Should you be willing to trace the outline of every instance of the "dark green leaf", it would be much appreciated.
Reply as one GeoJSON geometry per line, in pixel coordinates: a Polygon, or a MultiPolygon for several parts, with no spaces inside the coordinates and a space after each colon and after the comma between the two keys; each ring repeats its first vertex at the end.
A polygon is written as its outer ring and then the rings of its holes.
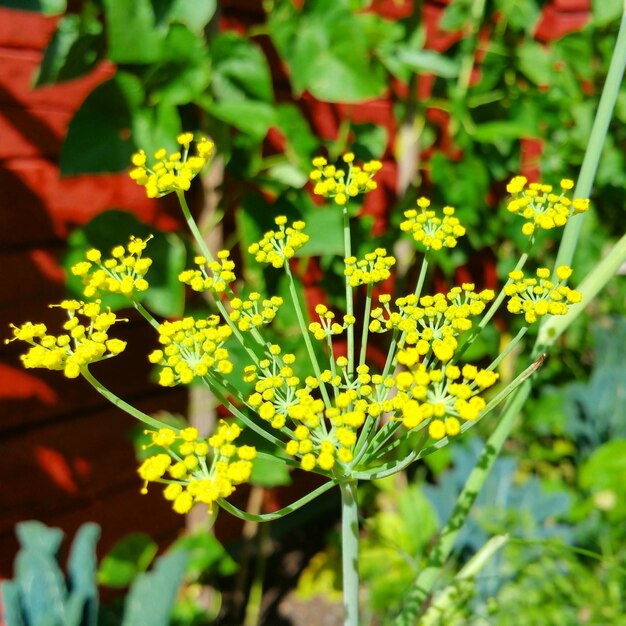
{"type": "Polygon", "coordinates": [[[267,488],[271,488],[279,486],[289,485],[291,481],[290,475],[287,466],[278,461],[274,461],[265,457],[263,458],[256,458],[253,463],[252,475],[250,480],[251,484],[267,488]]]}
{"type": "Polygon", "coordinates": [[[184,24],[191,30],[198,34],[202,34],[205,28],[215,13],[217,2],[216,0],[195,0],[191,2],[188,0],[174,0],[169,10],[169,19],[173,21],[178,21],[184,24]]]}
{"type": "Polygon", "coordinates": [[[343,221],[341,210],[332,208],[322,209],[316,206],[311,206],[304,216],[306,224],[305,232],[311,237],[306,245],[298,252],[298,256],[337,255],[342,255],[344,251],[343,230],[343,221]]]}
{"type": "Polygon", "coordinates": [[[131,584],[137,575],[146,571],[158,551],[158,546],[146,533],[130,533],[120,540],[102,560],[98,572],[98,580],[100,584],[112,587],[125,587],[131,584]]]}
{"type": "Polygon", "coordinates": [[[266,58],[258,47],[247,39],[229,31],[221,34],[214,39],[211,45],[211,55],[214,71],[212,86],[213,93],[219,102],[241,101],[246,99],[261,100],[268,103],[273,101],[272,81],[266,58]]]}
{"type": "Polygon", "coordinates": [[[130,3],[126,0],[103,0],[105,11],[108,41],[108,55],[111,61],[118,63],[130,63],[139,64],[152,63],[158,61],[161,55],[162,42],[166,34],[166,29],[157,27],[154,8],[150,0],[134,0],[130,3]]]}
{"type": "Polygon", "coordinates": [[[98,60],[99,54],[98,46],[102,29],[100,23],[95,19],[89,24],[89,28],[86,32],[81,17],[75,14],[70,14],[63,17],[59,22],[52,38],[45,50],[43,59],[39,68],[35,85],[39,86],[73,79],[83,75],[90,71],[98,60]]]}
{"type": "Polygon", "coordinates": [[[216,118],[231,125],[256,140],[260,140],[264,138],[270,127],[274,124],[275,118],[275,112],[272,106],[263,102],[247,101],[240,101],[236,102],[212,103],[205,106],[206,110],[216,118]]]}
{"type": "Polygon", "coordinates": [[[130,137],[134,112],[143,100],[143,91],[140,81],[130,74],[118,71],[115,77],[96,87],[88,96],[70,123],[61,154],[61,175],[71,175],[122,171],[129,167],[130,158],[136,147],[130,137]]]}
{"type": "Polygon", "coordinates": [[[179,147],[176,141],[176,136],[182,131],[180,116],[177,107],[167,102],[160,102],[151,107],[142,107],[135,109],[132,124],[132,135],[136,145],[141,146],[147,154],[152,154],[160,148],[164,147],[169,151],[173,151],[179,147]]]}
{"type": "Polygon", "coordinates": [[[380,159],[386,150],[388,139],[387,131],[384,127],[369,123],[363,124],[353,124],[352,127],[355,137],[351,147],[358,160],[367,161],[373,159],[380,159]]]}
{"type": "Polygon", "coordinates": [[[204,39],[181,24],[173,24],[169,29],[163,43],[162,52],[159,57],[146,73],[144,77],[144,87],[149,96],[150,102],[164,102],[170,104],[185,104],[191,102],[205,90],[211,79],[210,61],[204,39]]]}
{"type": "Polygon", "coordinates": [[[275,111],[276,117],[275,124],[284,136],[287,143],[287,148],[286,153],[290,155],[292,150],[301,162],[298,164],[309,166],[309,161],[319,147],[320,142],[312,132],[308,122],[301,112],[299,108],[292,104],[281,104],[276,107],[275,111]]]}
{"type": "Polygon", "coordinates": [[[198,579],[212,573],[222,576],[230,576],[238,570],[238,566],[214,535],[209,532],[203,531],[192,534],[184,535],[171,546],[170,551],[184,550],[188,556],[188,561],[186,569],[186,574],[193,579],[198,579]]]}

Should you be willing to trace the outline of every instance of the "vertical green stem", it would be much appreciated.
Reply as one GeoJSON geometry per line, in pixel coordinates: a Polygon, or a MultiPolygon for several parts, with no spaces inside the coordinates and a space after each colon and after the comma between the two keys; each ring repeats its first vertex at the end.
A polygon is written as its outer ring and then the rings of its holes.
{"type": "Polygon", "coordinates": [[[340,482],[341,498],[342,536],[342,556],[343,590],[344,626],[359,626],[359,586],[358,563],[358,540],[359,536],[357,490],[357,481],[340,482]]]}
{"type": "Polygon", "coordinates": [[[365,364],[367,350],[367,346],[369,326],[369,320],[372,298],[372,291],[373,287],[372,284],[368,284],[364,314],[363,315],[363,324],[360,355],[359,360],[359,365],[365,364]]]}
{"type": "Polygon", "coordinates": [[[214,260],[213,256],[210,251],[198,226],[192,215],[188,205],[183,191],[177,191],[176,193],[187,224],[194,237],[197,245],[204,257],[210,261],[214,260]]]}
{"type": "MultiPolygon", "coordinates": [[[[347,203],[343,208],[343,222],[344,244],[344,255],[347,259],[352,256],[350,227],[347,203]]],[[[354,371],[354,324],[349,324],[347,328],[348,375],[350,379],[354,371]]],[[[353,293],[353,289],[349,281],[349,277],[345,275],[346,309],[346,314],[354,316],[353,293]]]]}
{"type": "Polygon", "coordinates": [[[289,281],[289,290],[293,303],[301,333],[306,346],[310,361],[317,378],[320,379],[320,388],[322,395],[327,407],[331,407],[331,403],[325,385],[321,380],[321,372],[317,358],[310,338],[310,334],[306,324],[295,286],[294,280],[287,260],[285,261],[284,268],[289,281]]]}

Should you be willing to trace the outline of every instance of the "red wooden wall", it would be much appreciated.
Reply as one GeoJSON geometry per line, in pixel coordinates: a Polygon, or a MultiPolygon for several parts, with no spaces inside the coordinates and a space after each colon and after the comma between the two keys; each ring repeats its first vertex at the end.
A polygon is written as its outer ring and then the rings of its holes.
{"type": "MultiPolygon", "coordinates": [[[[58,264],[68,233],[105,209],[114,207],[133,211],[145,221],[166,229],[177,227],[177,220],[162,204],[146,200],[142,191],[124,176],[59,178],[58,155],[68,122],[90,89],[111,75],[113,68],[105,65],[86,78],[60,86],[32,90],[31,85],[44,48],[55,27],[56,20],[29,13],[0,8],[0,339],[10,335],[8,324],[57,318],[46,306],[64,297],[64,275],[58,264]]],[[[155,537],[171,538],[183,524],[156,492],[140,498],[134,455],[127,435],[134,422],[119,411],[114,410],[83,381],[68,381],[60,373],[21,369],[18,358],[21,344],[0,344],[0,576],[9,576],[16,545],[12,528],[19,520],[35,518],[62,528],[70,535],[85,520],[97,521],[104,527],[101,549],[105,549],[123,533],[142,529],[155,537]]],[[[143,326],[131,321],[123,332],[133,339],[127,353],[99,367],[95,373],[118,393],[147,412],[159,409],[185,410],[185,391],[161,391],[148,383],[145,355],[153,339],[143,326]]],[[[395,131],[390,101],[382,99],[357,107],[330,106],[305,97],[301,103],[321,136],[334,136],[340,116],[348,113],[356,121],[381,123],[395,131]]],[[[590,0],[554,0],[547,5],[535,35],[545,42],[581,27],[588,18],[590,0]]],[[[259,1],[230,0],[222,2],[222,28],[237,28],[263,19],[259,1]]],[[[458,38],[437,30],[436,24],[447,2],[431,0],[423,8],[430,47],[443,51],[458,38]]],[[[379,0],[374,6],[390,18],[401,18],[413,9],[411,1],[379,0]]],[[[383,181],[383,193],[394,193],[396,172],[390,160],[383,181]]],[[[273,68],[280,78],[280,67],[273,68]]]]}

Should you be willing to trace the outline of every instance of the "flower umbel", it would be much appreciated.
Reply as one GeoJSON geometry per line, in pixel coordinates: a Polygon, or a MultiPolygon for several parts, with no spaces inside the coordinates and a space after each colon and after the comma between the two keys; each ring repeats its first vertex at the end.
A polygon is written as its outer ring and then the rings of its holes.
{"type": "Polygon", "coordinates": [[[154,155],[155,163],[148,165],[147,157],[143,149],[132,156],[132,163],[135,167],[130,171],[130,177],[139,185],[144,186],[148,197],[153,198],[160,197],[176,191],[184,192],[189,189],[192,181],[209,161],[214,151],[214,143],[204,137],[196,142],[196,155],[190,155],[190,146],[193,140],[193,133],[186,132],[177,137],[177,141],[180,146],[179,150],[168,154],[165,148],[158,149],[154,155]]]}
{"type": "Polygon", "coordinates": [[[260,241],[249,246],[248,251],[255,256],[255,260],[260,263],[270,264],[276,268],[284,267],[285,261],[293,257],[297,251],[305,245],[309,241],[309,236],[304,233],[305,224],[302,220],[294,222],[291,227],[286,227],[287,219],[285,216],[279,216],[275,218],[275,222],[279,229],[266,232],[260,241]]]}
{"type": "Polygon", "coordinates": [[[241,433],[241,428],[235,423],[221,420],[214,434],[207,439],[200,438],[197,428],[191,427],[185,428],[178,433],[167,427],[151,433],[152,444],[165,450],[149,457],[139,466],[138,473],[145,483],[141,493],[147,493],[147,487],[149,482],[158,482],[166,485],[163,492],[166,499],[172,502],[173,510],[184,515],[197,503],[204,503],[212,510],[213,505],[218,499],[228,497],[235,491],[235,487],[249,480],[252,469],[252,461],[256,455],[256,449],[251,446],[237,446],[233,443],[241,433]]]}
{"type": "Polygon", "coordinates": [[[85,297],[90,298],[104,292],[117,293],[130,297],[136,292],[144,292],[150,287],[144,276],[152,264],[152,260],[141,255],[152,235],[144,239],[131,236],[126,247],[119,245],[113,248],[110,257],[103,260],[101,252],[94,248],[85,253],[86,260],[75,264],[71,269],[73,274],[82,278],[85,287],[83,293],[85,297]]]}
{"type": "Polygon", "coordinates": [[[420,211],[413,209],[405,211],[404,215],[407,219],[399,225],[401,230],[412,234],[414,240],[422,245],[427,249],[439,250],[443,247],[452,248],[456,246],[458,238],[465,235],[466,230],[460,223],[458,218],[454,217],[455,209],[450,206],[443,207],[443,217],[438,217],[435,211],[430,209],[430,200],[423,197],[416,201],[420,211]]]}
{"type": "Polygon", "coordinates": [[[227,349],[222,346],[233,332],[229,326],[220,324],[220,317],[213,315],[205,319],[195,320],[191,317],[172,322],[166,321],[159,326],[159,342],[164,348],[153,351],[149,357],[150,362],[162,366],[159,375],[159,384],[163,386],[174,386],[180,383],[189,384],[196,377],[202,378],[212,373],[229,374],[233,368],[227,349]]]}
{"type": "Polygon", "coordinates": [[[57,336],[49,334],[46,325],[27,322],[20,327],[12,326],[14,338],[6,341],[21,340],[33,346],[21,358],[25,368],[43,368],[53,370],[62,370],[67,378],[77,378],[84,366],[115,356],[124,351],[127,342],[109,337],[108,332],[112,325],[121,320],[109,309],[102,311],[99,300],[89,303],[73,300],[65,300],[57,306],[67,311],[69,320],[62,327],[67,332],[57,336]]]}
{"type": "Polygon", "coordinates": [[[342,159],[348,171],[333,165],[329,165],[324,157],[316,157],[312,163],[315,169],[310,174],[310,179],[314,184],[314,194],[333,199],[336,204],[342,206],[346,205],[349,199],[358,195],[367,193],[377,188],[377,183],[372,179],[382,166],[380,161],[372,160],[360,166],[353,165],[354,159],[354,154],[348,153],[343,155],[342,159]]]}
{"type": "Polygon", "coordinates": [[[511,180],[507,186],[507,191],[511,194],[511,198],[507,204],[507,210],[523,217],[526,221],[522,227],[523,234],[531,237],[537,228],[548,230],[565,225],[571,216],[587,211],[589,206],[589,200],[583,198],[569,199],[566,194],[574,185],[573,180],[565,179],[560,181],[561,193],[554,193],[551,185],[536,183],[527,184],[527,179],[522,176],[517,176],[511,180]]]}
{"type": "Polygon", "coordinates": [[[536,273],[536,277],[525,277],[521,270],[510,272],[509,277],[512,282],[504,287],[504,292],[509,298],[507,306],[509,312],[516,314],[523,314],[527,323],[532,324],[545,315],[563,315],[567,313],[569,305],[580,302],[582,298],[581,293],[568,287],[566,283],[573,270],[567,266],[561,266],[556,269],[556,282],[550,279],[550,270],[546,268],[539,268],[536,273]]]}

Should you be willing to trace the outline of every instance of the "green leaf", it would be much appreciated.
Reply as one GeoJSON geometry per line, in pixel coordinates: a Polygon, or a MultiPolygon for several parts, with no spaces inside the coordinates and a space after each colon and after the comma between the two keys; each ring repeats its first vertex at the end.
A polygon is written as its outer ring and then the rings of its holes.
{"type": "Polygon", "coordinates": [[[352,13],[346,3],[330,0],[321,0],[314,3],[306,3],[302,11],[295,11],[288,2],[278,3],[267,22],[275,44],[290,70],[292,83],[297,96],[307,89],[318,99],[330,102],[358,102],[381,95],[387,87],[386,78],[383,66],[376,60],[371,43],[367,41],[366,16],[352,13]]]}
{"type": "Polygon", "coordinates": [[[626,517],[626,482],[624,478],[626,474],[626,440],[621,439],[608,442],[597,449],[585,464],[580,468],[579,483],[582,488],[591,491],[597,507],[606,511],[610,519],[624,521],[626,517]]]}
{"type": "Polygon", "coordinates": [[[212,103],[205,105],[205,109],[216,118],[231,125],[256,140],[262,140],[267,133],[270,127],[274,124],[275,116],[274,108],[265,102],[245,101],[236,102],[212,103]]]}
{"type": "Polygon", "coordinates": [[[541,86],[549,85],[553,76],[552,59],[550,51],[544,46],[531,40],[527,40],[519,46],[517,50],[519,67],[520,71],[532,82],[541,86]]]}
{"type": "Polygon", "coordinates": [[[163,147],[170,151],[178,150],[179,146],[176,141],[176,137],[182,130],[180,115],[176,106],[167,102],[160,102],[150,107],[142,107],[135,109],[132,124],[132,136],[136,145],[141,146],[147,154],[153,154],[157,150],[163,147]]]}
{"type": "Polygon", "coordinates": [[[170,548],[172,552],[182,550],[189,556],[186,568],[186,574],[193,579],[203,578],[210,574],[217,574],[221,576],[229,576],[238,571],[239,567],[215,536],[211,532],[203,531],[185,535],[175,541],[170,548]]]}
{"type": "Polygon", "coordinates": [[[191,30],[200,35],[202,34],[205,28],[215,13],[217,4],[216,0],[195,0],[191,2],[188,0],[174,0],[169,10],[169,20],[183,23],[191,30]]]}
{"type": "Polygon", "coordinates": [[[383,127],[372,123],[367,123],[363,124],[353,124],[352,127],[355,137],[352,143],[352,150],[358,159],[364,161],[381,158],[385,151],[388,140],[387,130],[383,127]]]}
{"type": "Polygon", "coordinates": [[[148,70],[143,77],[144,87],[151,103],[164,102],[174,105],[186,104],[197,98],[209,85],[211,78],[210,61],[207,48],[203,37],[194,33],[182,24],[173,24],[169,29],[163,43],[162,51],[158,59],[148,70]]]}
{"type": "Polygon", "coordinates": [[[0,6],[25,11],[40,12],[48,16],[60,15],[66,12],[67,6],[67,0],[1,0],[0,6]]]}
{"type": "Polygon", "coordinates": [[[597,0],[592,3],[592,9],[594,24],[597,26],[602,27],[606,26],[612,22],[619,20],[624,9],[623,0],[597,0]]]}
{"type": "Polygon", "coordinates": [[[493,143],[503,139],[513,139],[537,137],[539,134],[535,126],[528,123],[522,119],[512,119],[510,120],[501,120],[483,123],[476,126],[473,135],[475,140],[482,143],[493,143]]]}
{"type": "Polygon", "coordinates": [[[143,100],[143,91],[140,81],[132,75],[119,70],[114,77],[95,88],[87,97],[69,125],[67,135],[61,151],[61,173],[66,176],[91,173],[118,172],[128,168],[131,155],[137,149],[130,136],[134,112],[143,100]]]}
{"type": "Polygon", "coordinates": [[[115,63],[122,63],[145,64],[158,61],[161,55],[161,47],[166,34],[166,29],[157,27],[154,8],[150,0],[134,0],[130,2],[123,0],[103,0],[106,20],[108,43],[108,57],[115,63]]]}
{"type": "Polygon", "coordinates": [[[309,123],[303,115],[299,108],[293,104],[288,103],[276,106],[275,113],[276,117],[275,122],[276,127],[281,131],[285,138],[287,145],[286,153],[290,154],[291,150],[300,160],[300,165],[310,166],[310,159],[314,153],[318,150],[320,143],[319,139],[312,133],[309,123]]]}
{"type": "Polygon", "coordinates": [[[400,49],[397,55],[398,61],[414,73],[431,73],[444,78],[450,79],[455,78],[458,74],[458,63],[437,52],[430,50],[420,50],[400,49]]]}
{"type": "Polygon", "coordinates": [[[271,488],[279,486],[283,486],[291,484],[291,478],[287,466],[283,463],[265,457],[261,458],[255,458],[253,465],[252,475],[250,480],[251,484],[267,488],[271,488]]]}
{"type": "Polygon", "coordinates": [[[156,566],[151,572],[140,575],[134,582],[126,599],[124,619],[121,626],[168,626],[170,622],[170,616],[178,590],[182,582],[188,557],[187,552],[179,550],[160,557],[156,562],[156,566]]]}
{"type": "Polygon", "coordinates": [[[470,18],[473,3],[472,0],[456,0],[449,3],[447,8],[446,8],[438,25],[441,29],[449,31],[457,31],[461,29],[470,18]]]}
{"type": "Polygon", "coordinates": [[[98,614],[98,590],[96,580],[97,561],[96,552],[96,545],[100,535],[100,527],[93,523],[86,523],[80,527],[73,541],[68,560],[68,569],[70,588],[76,598],[82,620],[77,622],[83,626],[96,626],[98,614]]]}
{"type": "Polygon", "coordinates": [[[533,32],[536,24],[540,15],[540,8],[535,0],[496,0],[495,5],[496,9],[507,22],[515,29],[524,31],[528,33],[533,32]]]}
{"type": "Polygon", "coordinates": [[[146,533],[132,533],[127,535],[116,544],[108,554],[103,558],[98,571],[98,580],[100,584],[112,587],[127,587],[140,574],[148,569],[158,550],[158,545],[146,533]]]}
{"type": "Polygon", "coordinates": [[[310,238],[306,245],[298,252],[297,256],[338,255],[342,255],[344,250],[343,233],[343,221],[341,210],[332,208],[322,209],[316,206],[312,206],[305,213],[304,218],[306,225],[305,231],[310,238]]]}
{"type": "Polygon", "coordinates": [[[102,28],[97,19],[89,20],[86,26],[81,16],[74,14],[70,14],[63,17],[59,22],[52,38],[45,50],[43,59],[38,71],[35,85],[40,86],[70,80],[81,76],[89,72],[95,65],[100,57],[98,48],[101,37],[102,28]]]}
{"type": "Polygon", "coordinates": [[[282,162],[269,168],[267,175],[272,179],[290,188],[302,188],[308,181],[308,176],[301,169],[289,162],[282,162]]]}
{"type": "Polygon", "coordinates": [[[10,581],[3,581],[0,586],[0,597],[4,614],[3,616],[7,626],[27,626],[23,614],[20,600],[21,600],[18,582],[12,580],[10,581]]]}
{"type": "Polygon", "coordinates": [[[259,100],[269,103],[273,101],[273,94],[272,81],[266,58],[259,48],[247,39],[231,32],[219,34],[211,43],[211,57],[214,68],[214,74],[212,84],[212,91],[217,100],[221,102],[239,101],[248,99],[259,100]]]}

